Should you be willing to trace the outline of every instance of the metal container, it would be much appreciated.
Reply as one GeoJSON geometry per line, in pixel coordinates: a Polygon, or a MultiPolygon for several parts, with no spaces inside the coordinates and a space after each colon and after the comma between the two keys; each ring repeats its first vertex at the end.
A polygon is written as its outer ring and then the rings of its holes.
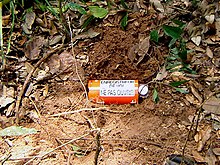
{"type": "Polygon", "coordinates": [[[107,104],[137,104],[138,102],[139,95],[138,91],[139,83],[138,85],[138,80],[89,80],[88,85],[89,90],[88,94],[89,100],[96,103],[107,104]]]}

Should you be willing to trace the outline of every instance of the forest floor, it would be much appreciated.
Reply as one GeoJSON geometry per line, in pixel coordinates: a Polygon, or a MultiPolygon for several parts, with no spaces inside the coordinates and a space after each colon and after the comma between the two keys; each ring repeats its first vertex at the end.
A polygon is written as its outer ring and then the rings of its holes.
{"type": "MultiPolygon", "coordinates": [[[[174,70],[166,70],[170,49],[168,45],[171,37],[166,36],[160,28],[158,44],[149,39],[150,32],[165,24],[169,24],[171,20],[169,12],[173,12],[174,18],[189,24],[195,17],[179,9],[183,5],[177,6],[170,4],[163,8],[167,13],[161,12],[161,8],[147,4],[142,4],[142,8],[129,14],[126,30],[120,28],[121,13],[109,15],[104,19],[92,22],[85,31],[76,35],[73,42],[65,43],[60,32],[55,18],[49,13],[33,10],[36,14],[31,14],[34,19],[28,32],[24,27],[30,20],[17,23],[12,33],[11,50],[7,57],[7,74],[1,70],[2,83],[7,80],[8,84],[6,88],[7,97],[13,97],[15,101],[1,107],[0,121],[2,130],[10,126],[16,125],[16,114],[19,113],[19,125],[28,128],[35,128],[38,132],[34,134],[15,136],[3,136],[0,140],[0,161],[5,164],[56,164],[89,165],[93,164],[108,165],[161,165],[166,160],[169,165],[167,157],[173,154],[185,156],[200,163],[209,165],[220,164],[220,82],[219,73],[220,61],[220,31],[219,2],[214,3],[217,7],[214,22],[210,23],[205,22],[204,26],[208,26],[208,30],[201,32],[202,40],[199,44],[190,40],[190,36],[187,33],[186,48],[194,51],[188,54],[185,60],[191,70],[180,70],[180,65],[176,65],[174,70]],[[140,100],[138,104],[110,105],[98,104],[87,101],[84,85],[88,91],[87,86],[88,80],[101,80],[138,80],[142,84],[148,84],[149,92],[147,97],[140,100]],[[23,93],[19,112],[15,112],[17,101],[27,76],[44,54],[56,50],[38,66],[28,81],[27,88],[23,93]],[[170,85],[173,81],[178,84],[170,85]],[[40,19],[44,22],[42,26],[40,19]],[[49,46],[44,43],[49,42],[49,46]]],[[[3,26],[4,38],[8,38],[10,31],[10,24],[9,13],[7,9],[3,14],[4,22],[3,26]]],[[[66,18],[72,13],[66,13],[66,18]]]]}

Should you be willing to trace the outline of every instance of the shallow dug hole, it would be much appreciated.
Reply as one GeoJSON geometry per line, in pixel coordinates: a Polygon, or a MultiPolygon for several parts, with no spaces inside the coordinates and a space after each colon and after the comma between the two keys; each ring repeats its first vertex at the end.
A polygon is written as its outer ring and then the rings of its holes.
{"type": "MultiPolygon", "coordinates": [[[[69,161],[72,164],[93,164],[96,151],[96,132],[91,132],[95,128],[100,128],[101,138],[100,136],[101,146],[101,150],[99,156],[99,164],[120,164],[124,165],[133,163],[136,164],[162,164],[166,156],[173,153],[181,153],[183,147],[188,133],[187,124],[185,124],[190,122],[187,119],[188,115],[193,113],[193,109],[180,106],[177,100],[168,100],[170,94],[166,94],[165,90],[160,93],[161,99],[159,104],[152,103],[151,98],[145,99],[142,103],[135,105],[114,105],[106,106],[89,103],[85,109],[85,101],[82,97],[83,91],[79,91],[82,84],[75,82],[56,83],[51,83],[50,94],[44,101],[39,101],[38,106],[41,107],[41,114],[40,125],[35,123],[27,124],[28,127],[34,127],[40,130],[40,134],[31,136],[35,142],[33,145],[40,146],[41,150],[47,151],[60,145],[72,139],[76,139],[90,132],[91,133],[79,140],[76,140],[71,143],[56,150],[52,153],[48,155],[40,161],[37,159],[35,160],[41,164],[64,164],[69,161]],[[67,115],[63,115],[64,112],[70,112],[67,115]],[[55,117],[51,115],[55,114],[61,114],[55,117]],[[103,107],[99,109],[93,109],[98,107],[103,107]],[[82,109],[81,113],[76,111],[82,109]]],[[[185,154],[190,155],[195,146],[193,146],[190,141],[185,154]]]]}
{"type": "MultiPolygon", "coordinates": [[[[69,81],[62,82],[52,81],[49,86],[49,94],[46,99],[39,100],[37,104],[41,111],[40,125],[35,123],[23,123],[24,126],[37,128],[41,133],[31,136],[33,141],[31,145],[40,147],[36,154],[39,154],[40,151],[48,151],[76,138],[73,142],[58,149],[41,159],[34,160],[34,163],[45,164],[65,164],[69,162],[72,164],[93,164],[96,151],[96,131],[91,131],[95,128],[100,128],[100,135],[101,149],[98,160],[99,164],[111,164],[116,165],[120,164],[124,165],[131,164],[162,164],[166,156],[173,153],[180,153],[187,137],[189,124],[188,116],[193,113],[195,109],[185,106],[180,94],[170,93],[170,89],[165,87],[158,89],[160,98],[160,102],[156,105],[150,96],[138,104],[134,105],[99,105],[91,103],[86,104],[83,88],[79,82],[69,81]]],[[[186,149],[186,154],[190,155],[195,146],[190,141],[186,149]]],[[[152,89],[149,95],[152,96],[152,89]]]]}

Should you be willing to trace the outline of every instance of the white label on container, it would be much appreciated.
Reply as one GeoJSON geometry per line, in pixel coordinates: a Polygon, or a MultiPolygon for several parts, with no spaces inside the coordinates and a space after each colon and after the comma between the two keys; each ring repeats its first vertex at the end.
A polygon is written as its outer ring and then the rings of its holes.
{"type": "Polygon", "coordinates": [[[107,97],[111,96],[112,97],[116,97],[131,96],[135,96],[135,80],[100,80],[100,96],[107,97]]]}

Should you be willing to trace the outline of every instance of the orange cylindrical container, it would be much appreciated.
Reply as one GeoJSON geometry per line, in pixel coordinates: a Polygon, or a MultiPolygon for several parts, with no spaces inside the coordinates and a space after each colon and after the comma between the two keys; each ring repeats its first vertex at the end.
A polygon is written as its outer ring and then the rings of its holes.
{"type": "Polygon", "coordinates": [[[89,80],[88,85],[89,92],[88,93],[89,100],[96,103],[109,104],[133,104],[138,103],[138,80],[89,80]]]}

